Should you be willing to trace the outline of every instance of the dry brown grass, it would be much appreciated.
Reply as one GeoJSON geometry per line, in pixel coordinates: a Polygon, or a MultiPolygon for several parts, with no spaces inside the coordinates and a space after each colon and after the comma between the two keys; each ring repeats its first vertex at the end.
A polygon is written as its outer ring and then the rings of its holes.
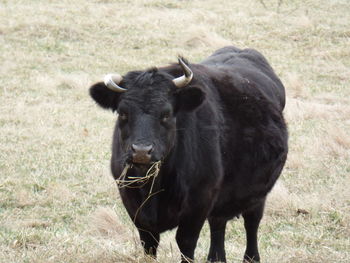
{"type": "MultiPolygon", "coordinates": [[[[0,262],[75,262],[155,262],[144,257],[133,225],[122,206],[109,171],[110,142],[115,116],[97,108],[87,95],[88,86],[108,72],[117,71],[124,73],[129,70],[162,65],[173,62],[179,53],[194,62],[199,61],[218,48],[231,43],[241,47],[253,47],[265,54],[286,86],[288,97],[285,115],[289,125],[290,139],[290,154],[281,179],[270,195],[260,231],[260,245],[263,262],[347,262],[350,257],[350,92],[349,84],[350,74],[350,3],[346,0],[272,1],[217,1],[211,0],[175,1],[145,0],[43,1],[16,0],[0,2],[0,98],[0,262]]],[[[227,257],[231,261],[240,263],[245,245],[244,230],[240,218],[228,224],[226,239],[227,257]]],[[[173,231],[162,234],[158,262],[178,262],[179,255],[173,231]]],[[[204,262],[209,248],[209,232],[205,224],[195,253],[198,262],[204,262]]]]}

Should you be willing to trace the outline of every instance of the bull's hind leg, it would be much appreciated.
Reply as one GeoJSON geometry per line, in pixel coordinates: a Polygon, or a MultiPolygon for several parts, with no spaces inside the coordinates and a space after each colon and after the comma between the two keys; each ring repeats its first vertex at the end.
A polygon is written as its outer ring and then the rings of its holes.
{"type": "Polygon", "coordinates": [[[157,249],[159,243],[160,237],[159,233],[151,233],[151,232],[139,229],[138,229],[140,237],[141,242],[143,247],[146,254],[155,258],[156,257],[157,249]]]}
{"type": "Polygon", "coordinates": [[[245,263],[249,262],[260,262],[260,258],[258,250],[257,234],[260,222],[263,215],[265,200],[264,198],[259,205],[255,206],[251,209],[243,213],[242,215],[244,219],[244,225],[246,232],[246,238],[247,242],[246,249],[243,262],[245,263]]]}
{"type": "Polygon", "coordinates": [[[211,238],[210,248],[208,258],[207,258],[209,262],[226,262],[226,258],[224,245],[225,237],[225,231],[227,220],[218,218],[209,218],[209,222],[211,238]]]}

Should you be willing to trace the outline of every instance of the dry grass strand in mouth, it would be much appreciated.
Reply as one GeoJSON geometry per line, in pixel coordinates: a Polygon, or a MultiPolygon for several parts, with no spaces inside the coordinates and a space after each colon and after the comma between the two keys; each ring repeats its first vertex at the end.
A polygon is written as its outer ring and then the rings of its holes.
{"type": "Polygon", "coordinates": [[[132,168],[132,165],[128,164],[125,166],[119,178],[120,179],[116,179],[117,184],[119,188],[127,187],[132,188],[140,188],[144,186],[148,181],[149,179],[153,177],[152,186],[151,184],[150,194],[152,191],[153,187],[155,178],[158,176],[160,169],[161,165],[161,161],[157,161],[156,163],[155,161],[147,171],[145,176],[143,177],[130,177],[126,178],[127,173],[130,168],[132,168]],[[133,186],[134,183],[141,183],[143,184],[137,186],[133,186]]]}

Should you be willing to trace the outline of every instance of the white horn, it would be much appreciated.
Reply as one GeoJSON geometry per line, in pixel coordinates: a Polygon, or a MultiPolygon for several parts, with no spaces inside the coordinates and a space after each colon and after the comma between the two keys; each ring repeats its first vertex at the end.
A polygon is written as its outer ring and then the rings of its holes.
{"type": "Polygon", "coordinates": [[[191,69],[186,64],[180,56],[178,59],[179,64],[181,67],[184,73],[185,74],[177,78],[173,79],[173,83],[179,88],[181,88],[185,86],[189,83],[190,83],[193,77],[193,73],[191,69]]]}
{"type": "Polygon", "coordinates": [[[119,86],[119,85],[122,80],[122,76],[118,74],[107,74],[104,78],[104,84],[111,90],[117,92],[124,92],[128,90],[119,86]]]}

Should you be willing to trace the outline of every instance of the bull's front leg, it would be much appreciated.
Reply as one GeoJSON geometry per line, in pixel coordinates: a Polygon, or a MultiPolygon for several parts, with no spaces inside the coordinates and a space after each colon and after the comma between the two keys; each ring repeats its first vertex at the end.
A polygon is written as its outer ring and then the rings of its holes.
{"type": "Polygon", "coordinates": [[[201,195],[202,194],[191,193],[191,198],[188,198],[185,210],[180,219],[179,225],[176,234],[176,240],[181,253],[181,257],[182,263],[188,262],[192,262],[194,258],[194,253],[199,236],[200,232],[212,206],[213,196],[207,192],[205,196],[201,195]]]}
{"type": "Polygon", "coordinates": [[[183,222],[179,224],[178,229],[176,235],[176,240],[181,253],[181,255],[182,263],[188,262],[192,262],[194,258],[194,251],[196,246],[200,231],[204,223],[205,219],[206,218],[201,218],[200,220],[196,219],[193,219],[194,214],[191,219],[191,217],[186,218],[183,222]]]}

